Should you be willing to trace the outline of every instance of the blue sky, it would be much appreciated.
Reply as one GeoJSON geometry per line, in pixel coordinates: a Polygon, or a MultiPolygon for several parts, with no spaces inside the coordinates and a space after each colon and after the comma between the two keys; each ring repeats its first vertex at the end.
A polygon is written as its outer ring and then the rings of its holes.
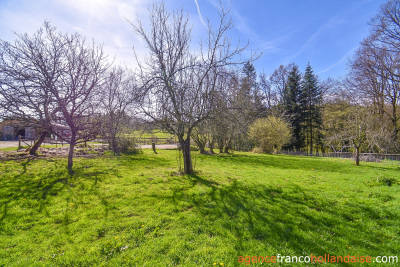
{"type": "MultiPolygon", "coordinates": [[[[368,23],[385,0],[247,0],[221,0],[225,5],[231,7],[231,14],[234,25],[230,35],[233,42],[239,40],[243,43],[250,42],[245,55],[255,51],[261,52],[262,56],[254,63],[258,72],[270,74],[280,65],[295,62],[303,72],[308,61],[321,78],[344,76],[346,72],[346,64],[360,43],[369,33],[368,23]]],[[[77,32],[103,45],[107,53],[129,66],[135,66],[132,46],[135,46],[139,56],[143,56],[146,51],[141,40],[135,35],[126,19],[134,21],[138,18],[145,18],[152,1],[137,0],[0,0],[0,39],[11,41],[15,39],[13,32],[32,34],[42,25],[44,20],[48,20],[62,32],[77,32]]],[[[194,41],[205,33],[203,22],[209,19],[212,23],[217,19],[216,0],[165,0],[167,7],[171,10],[181,7],[188,12],[193,28],[194,41]]]]}

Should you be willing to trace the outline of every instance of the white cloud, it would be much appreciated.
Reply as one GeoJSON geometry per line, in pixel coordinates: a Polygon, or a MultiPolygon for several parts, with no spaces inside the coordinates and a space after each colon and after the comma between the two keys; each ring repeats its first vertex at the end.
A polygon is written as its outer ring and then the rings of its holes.
{"type": "Polygon", "coordinates": [[[126,19],[134,21],[145,13],[147,14],[147,8],[148,2],[144,0],[57,0],[53,1],[39,0],[32,1],[26,0],[22,0],[20,3],[12,2],[0,10],[0,34],[1,38],[10,41],[16,40],[12,32],[33,34],[43,25],[44,20],[49,20],[52,26],[56,27],[59,31],[73,33],[77,32],[89,39],[93,39],[98,44],[103,46],[106,53],[113,57],[115,56],[117,62],[124,63],[129,66],[133,66],[135,61],[132,49],[134,44],[139,55],[145,52],[138,39],[126,19]]]}

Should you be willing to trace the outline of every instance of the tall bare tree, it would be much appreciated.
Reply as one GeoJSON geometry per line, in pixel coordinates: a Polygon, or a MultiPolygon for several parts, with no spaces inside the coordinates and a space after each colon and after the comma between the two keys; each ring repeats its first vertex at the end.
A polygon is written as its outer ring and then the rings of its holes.
{"type": "Polygon", "coordinates": [[[259,82],[258,84],[260,92],[261,92],[264,104],[267,110],[269,110],[278,103],[278,96],[276,91],[274,91],[270,81],[267,75],[263,72],[259,74],[259,82]]]}
{"type": "Polygon", "coordinates": [[[356,93],[366,101],[368,101],[378,117],[385,121],[387,117],[391,121],[392,137],[395,142],[398,139],[399,129],[399,123],[400,85],[400,67],[399,63],[400,57],[400,51],[398,52],[387,49],[387,45],[382,44],[378,44],[379,40],[374,36],[370,36],[363,41],[355,56],[351,62],[351,70],[349,74],[353,84],[354,93],[356,93]]]}
{"type": "Polygon", "coordinates": [[[149,55],[144,63],[139,62],[140,70],[140,75],[145,91],[142,104],[144,113],[168,131],[178,137],[184,160],[184,173],[189,174],[193,172],[190,150],[191,132],[199,123],[209,118],[215,103],[215,95],[221,89],[219,81],[223,76],[226,66],[244,62],[237,62],[237,58],[244,49],[243,47],[232,48],[229,40],[226,35],[232,26],[228,11],[222,7],[219,10],[219,25],[214,29],[209,22],[207,40],[200,43],[200,49],[196,51],[191,48],[191,32],[188,19],[182,10],[170,14],[166,9],[164,3],[155,4],[150,12],[148,29],[139,21],[135,23],[131,23],[135,32],[143,39],[149,51],[149,55]]]}
{"type": "Polygon", "coordinates": [[[293,63],[286,66],[282,65],[281,65],[275,70],[274,71],[270,77],[271,85],[276,93],[279,101],[283,101],[285,92],[285,89],[287,85],[288,79],[289,74],[293,67],[293,63]]]}
{"type": "Polygon", "coordinates": [[[51,88],[51,93],[57,106],[57,112],[53,120],[68,127],[70,136],[60,136],[70,144],[68,159],[68,168],[72,171],[74,148],[76,144],[86,142],[95,138],[100,132],[100,114],[98,102],[101,97],[101,86],[107,78],[106,71],[110,65],[109,64],[101,46],[97,46],[93,43],[88,45],[85,39],[77,34],[72,35],[63,35],[67,42],[63,59],[63,66],[61,74],[54,87],[51,88]]]}
{"type": "Polygon", "coordinates": [[[372,30],[372,34],[377,40],[379,44],[383,44],[387,50],[399,52],[400,50],[400,0],[390,0],[381,6],[379,11],[377,15],[373,18],[371,22],[372,30]]]}
{"type": "Polygon", "coordinates": [[[29,123],[34,122],[41,133],[37,141],[30,150],[30,154],[35,154],[40,145],[44,140],[51,128],[52,119],[57,111],[57,105],[50,90],[52,90],[62,74],[65,54],[65,49],[67,45],[67,41],[64,35],[57,33],[55,29],[46,21],[44,26],[37,31],[34,35],[30,36],[26,34],[17,34],[17,40],[13,43],[0,40],[0,107],[3,111],[2,113],[3,117],[11,117],[29,123]]]}

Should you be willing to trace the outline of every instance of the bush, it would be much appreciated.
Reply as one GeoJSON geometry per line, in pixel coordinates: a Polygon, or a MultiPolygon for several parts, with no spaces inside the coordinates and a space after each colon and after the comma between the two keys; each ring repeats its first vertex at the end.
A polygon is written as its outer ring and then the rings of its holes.
{"type": "Polygon", "coordinates": [[[260,147],[256,147],[252,149],[251,152],[253,153],[262,154],[260,153],[265,153],[260,147]]]}
{"type": "Polygon", "coordinates": [[[260,152],[267,153],[275,153],[279,151],[283,145],[290,141],[290,129],[286,122],[279,118],[274,116],[269,116],[269,117],[256,120],[249,128],[249,136],[256,146],[257,147],[254,151],[258,153],[260,152]]]}
{"type": "Polygon", "coordinates": [[[139,146],[138,142],[136,138],[123,136],[120,136],[116,138],[115,147],[114,146],[113,151],[115,154],[126,153],[135,153],[139,152],[139,146]]]}
{"type": "Polygon", "coordinates": [[[399,184],[399,182],[396,178],[390,177],[377,177],[377,178],[366,182],[366,185],[371,186],[387,186],[391,187],[391,186],[399,184]]]}

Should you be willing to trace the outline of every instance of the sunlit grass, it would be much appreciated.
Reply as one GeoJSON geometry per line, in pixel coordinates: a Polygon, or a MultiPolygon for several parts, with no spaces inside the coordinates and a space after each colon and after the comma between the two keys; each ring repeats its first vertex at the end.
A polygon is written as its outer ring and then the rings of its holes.
{"type": "Polygon", "coordinates": [[[197,174],[189,176],[180,176],[177,166],[178,151],[160,151],[156,154],[146,149],[142,155],[106,156],[88,159],[77,158],[73,177],[68,174],[65,159],[36,159],[0,162],[0,266],[145,266],[211,266],[222,263],[226,266],[245,266],[237,263],[238,255],[324,255],[398,255],[400,241],[399,174],[400,167],[397,162],[363,163],[358,168],[351,160],[243,153],[210,156],[195,154],[194,158],[197,174]]]}

